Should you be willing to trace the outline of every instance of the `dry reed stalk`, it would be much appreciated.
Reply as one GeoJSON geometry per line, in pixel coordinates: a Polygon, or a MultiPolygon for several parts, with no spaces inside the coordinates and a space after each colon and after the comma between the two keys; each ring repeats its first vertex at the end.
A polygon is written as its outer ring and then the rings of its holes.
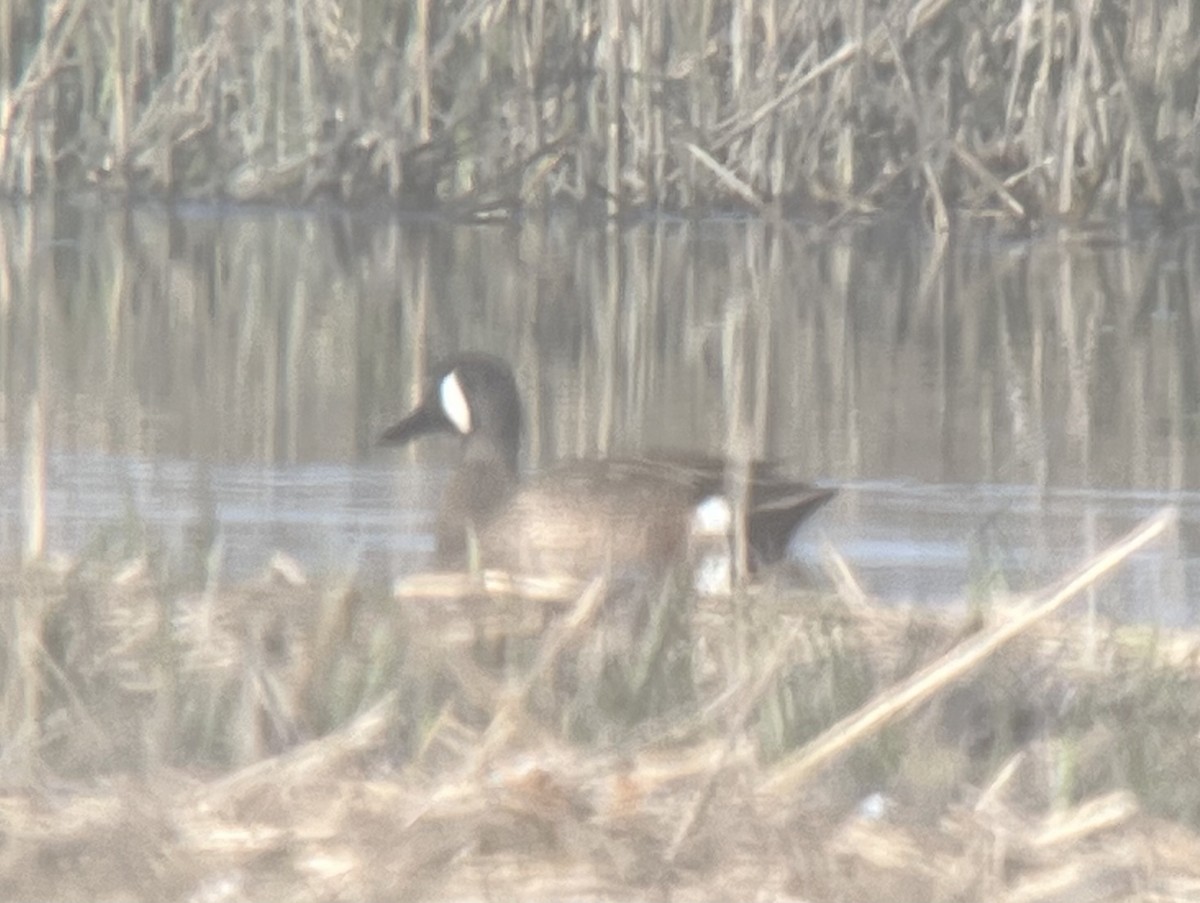
{"type": "Polygon", "coordinates": [[[553,672],[566,649],[579,638],[582,633],[593,621],[607,597],[607,581],[598,577],[587,586],[566,618],[544,639],[535,661],[528,674],[495,712],[485,732],[476,757],[474,771],[488,761],[500,748],[508,743],[516,725],[518,712],[524,708],[532,691],[553,672]]]}
{"type": "Polygon", "coordinates": [[[1130,152],[1130,156],[1136,156],[1146,180],[1146,189],[1150,202],[1157,205],[1162,204],[1164,200],[1163,180],[1153,154],[1153,147],[1142,119],[1143,112],[1138,103],[1138,99],[1119,51],[1113,39],[1109,25],[1101,21],[1099,25],[1100,32],[1107,55],[1106,59],[1113,71],[1125,105],[1130,127],[1125,143],[1130,152]]]}
{"type": "MultiPolygon", "coordinates": [[[[628,281],[624,238],[621,230],[615,223],[611,223],[604,229],[604,251],[603,260],[605,272],[602,310],[598,318],[599,336],[597,343],[597,357],[601,376],[600,407],[596,421],[593,447],[598,456],[606,456],[614,437],[614,425],[616,421],[618,358],[620,343],[618,339],[619,317],[628,281]]],[[[618,0],[608,0],[612,5],[618,0]]],[[[580,423],[587,422],[585,416],[580,423]]]]}
{"type": "MultiPolygon", "coordinates": [[[[30,193],[35,189],[34,175],[39,147],[31,139],[36,130],[30,126],[35,117],[37,96],[58,73],[74,39],[82,17],[88,5],[87,0],[59,0],[46,11],[47,24],[43,38],[38,44],[36,53],[23,72],[20,81],[10,93],[0,113],[0,184],[13,190],[30,193]],[[13,138],[23,137],[24,141],[14,147],[13,138]]],[[[11,40],[11,33],[3,36],[11,40]]]]}
{"type": "MultiPolygon", "coordinates": [[[[749,550],[746,523],[750,486],[751,438],[744,409],[746,395],[748,340],[747,320],[749,313],[744,293],[731,298],[723,319],[721,334],[721,349],[725,422],[722,430],[726,438],[724,451],[729,464],[724,476],[726,497],[732,500],[731,571],[729,586],[731,590],[742,586],[749,571],[749,550]]],[[[743,625],[738,618],[739,636],[743,625]]]]}
{"type": "Polygon", "coordinates": [[[933,227],[936,234],[943,235],[949,231],[950,221],[948,209],[931,153],[932,148],[922,113],[925,105],[920,103],[908,71],[907,61],[890,28],[886,34],[888,46],[895,61],[899,79],[909,106],[909,114],[916,129],[920,170],[925,180],[933,209],[933,227]]]}
{"type": "Polygon", "coordinates": [[[390,692],[338,730],[294,748],[281,755],[265,758],[202,786],[197,793],[207,805],[216,807],[237,799],[263,785],[295,786],[314,781],[318,775],[327,775],[351,758],[374,749],[382,742],[393,719],[397,702],[397,693],[390,692]]]}
{"type": "Polygon", "coordinates": [[[26,436],[25,465],[22,482],[22,502],[25,531],[23,554],[24,561],[28,563],[40,559],[44,554],[46,523],[46,444],[45,425],[39,398],[35,395],[30,401],[26,421],[26,436]]]}
{"type": "Polygon", "coordinates": [[[757,789],[760,796],[768,797],[792,794],[826,764],[910,709],[968,673],[1001,648],[1055,612],[1082,590],[1090,586],[1127,558],[1160,536],[1178,520],[1178,511],[1168,507],[1145,521],[1119,541],[1060,580],[1056,588],[1044,590],[1029,597],[1025,606],[1004,622],[965,642],[902,682],[880,694],[860,709],[840,721],[774,767],[757,789]]]}
{"type": "Polygon", "coordinates": [[[609,216],[615,216],[620,212],[622,203],[622,170],[624,162],[622,148],[622,130],[624,82],[624,46],[622,22],[623,18],[621,0],[604,0],[604,20],[606,51],[605,81],[607,98],[606,112],[607,120],[605,149],[607,204],[609,216]]]}
{"type": "Polygon", "coordinates": [[[848,563],[835,546],[827,541],[822,546],[822,560],[825,572],[830,578],[837,590],[839,597],[853,609],[866,610],[870,597],[848,563]]]}
{"type": "Polygon", "coordinates": [[[1061,146],[1069,151],[1059,156],[1058,193],[1056,208],[1058,213],[1065,216],[1071,212],[1075,201],[1077,156],[1075,151],[1086,113],[1083,108],[1088,90],[1087,80],[1094,57],[1093,32],[1093,18],[1096,7],[1096,0],[1074,0],[1072,23],[1077,26],[1073,42],[1074,58],[1067,61],[1064,78],[1066,82],[1061,146]]]}
{"type": "Polygon", "coordinates": [[[955,156],[991,193],[995,194],[1015,217],[1022,220],[1027,219],[1027,213],[1025,208],[1011,193],[1005,183],[999,180],[986,166],[979,158],[956,141],[952,144],[950,149],[955,156]]]}
{"type": "Polygon", "coordinates": [[[785,634],[767,657],[763,666],[757,673],[747,670],[731,697],[738,708],[726,730],[726,737],[719,754],[703,775],[703,781],[679,822],[664,855],[664,869],[670,868],[712,801],[717,782],[731,759],[751,717],[755,712],[764,695],[775,683],[800,637],[800,631],[792,630],[785,634]]]}
{"type": "Polygon", "coordinates": [[[1127,823],[1138,814],[1140,808],[1134,795],[1126,791],[1118,791],[1084,803],[1065,813],[1055,813],[1035,832],[1026,839],[1030,849],[1053,856],[1064,847],[1092,837],[1098,833],[1111,830],[1127,823]]]}
{"type": "Polygon", "coordinates": [[[486,569],[477,575],[458,572],[433,572],[409,575],[398,580],[394,588],[394,597],[403,601],[438,600],[444,601],[468,598],[481,591],[495,600],[505,597],[562,608],[577,598],[587,585],[576,579],[564,576],[515,574],[492,569],[486,569]]]}
{"type": "Polygon", "coordinates": [[[432,75],[430,63],[430,0],[417,0],[416,7],[415,42],[415,58],[413,62],[416,73],[418,105],[417,110],[417,137],[422,144],[428,143],[432,136],[432,75]]]}
{"type": "Polygon", "coordinates": [[[744,132],[753,128],[783,105],[829,73],[852,62],[862,47],[856,42],[848,42],[806,72],[794,72],[791,78],[791,82],[769,100],[747,115],[739,114],[718,125],[713,140],[714,146],[723,147],[744,132]]]}
{"type": "Polygon", "coordinates": [[[751,186],[741,179],[727,167],[718,162],[712,155],[692,142],[686,142],[685,147],[698,161],[715,174],[720,181],[738,197],[753,208],[760,211],[766,208],[766,203],[751,186]]]}

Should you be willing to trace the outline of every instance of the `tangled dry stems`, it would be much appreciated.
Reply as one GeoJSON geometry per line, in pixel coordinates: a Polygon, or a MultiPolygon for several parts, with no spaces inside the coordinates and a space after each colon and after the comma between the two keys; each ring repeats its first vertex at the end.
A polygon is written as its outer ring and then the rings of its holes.
{"type": "MultiPolygon", "coordinates": [[[[523,897],[541,899],[672,896],[1019,900],[1181,898],[1200,890],[1200,794],[1195,793],[1196,637],[1112,626],[1086,638],[1072,619],[1029,619],[1029,610],[1000,605],[986,617],[882,608],[774,586],[753,587],[739,598],[698,600],[671,588],[631,601],[600,582],[566,594],[483,576],[424,577],[401,585],[395,596],[354,586],[312,587],[298,568],[280,561],[262,581],[234,589],[174,590],[145,563],[115,569],[91,562],[60,569],[28,568],[6,577],[3,674],[5,787],[0,799],[0,887],[5,897],[186,900],[523,897]],[[985,656],[885,723],[877,716],[887,699],[931,669],[1004,634],[985,656]],[[811,748],[872,711],[876,725],[798,780],[795,766],[811,748]]],[[[1148,541],[1170,521],[1168,513],[1132,540],[1148,541]]]]}

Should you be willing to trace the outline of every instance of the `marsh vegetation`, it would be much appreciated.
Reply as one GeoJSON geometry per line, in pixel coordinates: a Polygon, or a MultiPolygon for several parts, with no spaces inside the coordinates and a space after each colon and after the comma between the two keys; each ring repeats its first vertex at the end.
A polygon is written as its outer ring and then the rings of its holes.
{"type": "Polygon", "coordinates": [[[783,895],[803,899],[1079,899],[1177,898],[1200,879],[1200,777],[1193,749],[1198,698],[1197,637],[1062,618],[1060,606],[1171,526],[1169,510],[1047,590],[968,614],[880,608],[845,584],[836,596],[769,583],[720,598],[699,598],[671,586],[636,597],[595,584],[514,583],[498,575],[429,575],[400,582],[394,596],[353,583],[312,585],[295,562],[278,560],[257,579],[236,587],[175,585],[152,558],[33,567],[5,575],[1,670],[5,781],[0,796],[0,889],[7,898],[304,900],[522,898],[783,895]],[[650,616],[631,634],[630,605],[650,616]]]}
{"type": "Polygon", "coordinates": [[[0,191],[12,194],[87,186],[160,195],[301,203],[323,198],[358,204],[377,200],[475,217],[565,202],[601,211],[750,209],[838,215],[903,205],[923,205],[927,221],[943,227],[955,209],[1029,222],[1062,216],[1076,221],[1145,209],[1173,218],[1196,212],[1200,29],[1192,4],[1179,0],[1126,3],[1067,0],[872,3],[750,0],[644,2],[557,0],[384,3],[358,0],[246,5],[236,0],[191,0],[183,3],[14,0],[0,10],[0,191]]]}

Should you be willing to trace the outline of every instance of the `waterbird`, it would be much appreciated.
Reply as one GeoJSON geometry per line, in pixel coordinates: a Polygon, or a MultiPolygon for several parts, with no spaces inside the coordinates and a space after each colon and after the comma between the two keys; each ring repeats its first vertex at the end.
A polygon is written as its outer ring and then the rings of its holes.
{"type": "Polygon", "coordinates": [[[436,555],[439,566],[494,568],[514,573],[563,575],[588,580],[602,573],[612,575],[661,574],[680,562],[694,568],[697,585],[727,582],[732,572],[731,553],[736,511],[742,511],[749,566],[753,569],[781,560],[798,525],[833,497],[836,491],[788,479],[773,464],[758,462],[746,467],[742,505],[735,504],[727,490],[735,472],[725,460],[698,453],[569,460],[523,479],[519,467],[523,414],[514,372],[506,361],[484,353],[462,353],[436,364],[418,406],[378,438],[381,445],[405,445],[422,436],[444,433],[461,437],[461,458],[445,489],[436,525],[436,555]]]}

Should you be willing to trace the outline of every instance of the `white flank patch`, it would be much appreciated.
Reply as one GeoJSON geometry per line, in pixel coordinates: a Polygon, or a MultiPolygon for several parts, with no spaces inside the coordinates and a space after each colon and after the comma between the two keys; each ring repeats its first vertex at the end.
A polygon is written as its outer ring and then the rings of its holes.
{"type": "Polygon", "coordinates": [[[733,512],[729,501],[721,495],[711,495],[694,507],[691,522],[691,531],[694,536],[707,536],[712,537],[729,535],[732,531],[733,512]]]}
{"type": "Polygon", "coordinates": [[[732,591],[732,560],[727,552],[716,553],[703,555],[695,565],[693,572],[693,589],[701,595],[709,597],[730,595],[732,591]]]}
{"type": "Polygon", "coordinates": [[[732,571],[731,539],[733,528],[733,509],[728,499],[718,493],[704,499],[693,508],[690,523],[689,552],[693,568],[693,587],[702,596],[724,596],[732,592],[732,571]]]}
{"type": "Polygon", "coordinates": [[[439,398],[444,413],[455,428],[464,436],[472,431],[472,419],[469,405],[456,371],[452,371],[442,380],[439,391],[439,398]]]}

